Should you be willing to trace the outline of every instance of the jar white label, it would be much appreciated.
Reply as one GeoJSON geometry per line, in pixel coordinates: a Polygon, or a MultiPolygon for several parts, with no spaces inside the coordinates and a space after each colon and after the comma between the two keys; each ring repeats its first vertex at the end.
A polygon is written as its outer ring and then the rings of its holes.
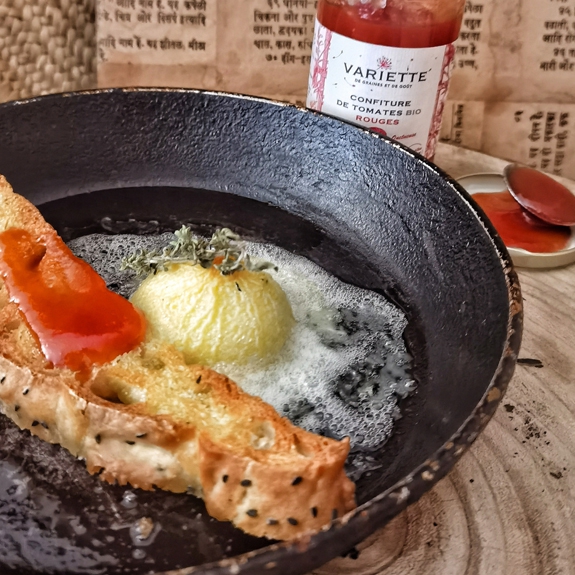
{"type": "Polygon", "coordinates": [[[387,135],[429,158],[433,157],[438,137],[454,54],[453,44],[428,48],[401,48],[381,46],[351,39],[331,31],[316,20],[308,89],[307,106],[311,108],[387,135]]]}

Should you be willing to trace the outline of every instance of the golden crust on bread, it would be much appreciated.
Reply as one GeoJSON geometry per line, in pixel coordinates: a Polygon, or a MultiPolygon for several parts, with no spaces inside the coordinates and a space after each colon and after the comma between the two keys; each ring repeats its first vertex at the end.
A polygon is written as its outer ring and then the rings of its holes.
{"type": "MultiPolygon", "coordinates": [[[[279,539],[288,539],[328,524],[334,515],[341,515],[354,508],[354,484],[346,477],[343,468],[349,448],[349,440],[338,441],[318,436],[295,427],[261,399],[247,394],[228,378],[206,367],[186,364],[182,355],[168,344],[149,342],[107,364],[94,368],[90,376],[81,380],[70,370],[50,367],[15,304],[11,303],[4,285],[0,279],[0,409],[18,425],[47,441],[60,444],[77,457],[85,460],[88,471],[107,481],[149,490],[157,487],[176,492],[189,492],[202,497],[210,514],[220,520],[228,520],[250,534],[279,539]]],[[[25,229],[36,235],[54,232],[33,205],[13,192],[0,175],[0,232],[10,227],[25,229]]]]}

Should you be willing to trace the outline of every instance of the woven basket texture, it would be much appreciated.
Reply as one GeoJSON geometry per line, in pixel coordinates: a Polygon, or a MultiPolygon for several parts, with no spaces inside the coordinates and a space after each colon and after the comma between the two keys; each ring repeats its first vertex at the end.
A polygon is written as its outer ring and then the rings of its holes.
{"type": "Polygon", "coordinates": [[[0,0],[0,102],[52,93],[92,88],[96,87],[96,59],[95,0],[0,0]]]}

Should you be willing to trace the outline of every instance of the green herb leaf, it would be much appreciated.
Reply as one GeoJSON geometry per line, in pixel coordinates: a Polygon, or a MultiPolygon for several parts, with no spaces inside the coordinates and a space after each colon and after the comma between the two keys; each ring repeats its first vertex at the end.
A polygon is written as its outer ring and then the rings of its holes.
{"type": "Polygon", "coordinates": [[[200,265],[204,268],[216,267],[224,276],[241,270],[260,271],[268,269],[278,269],[270,262],[251,259],[245,251],[244,245],[240,240],[239,236],[227,228],[218,229],[210,239],[195,236],[187,225],[178,230],[174,234],[175,238],[162,251],[154,250],[148,251],[140,250],[123,259],[121,266],[122,270],[131,269],[138,275],[145,275],[154,274],[160,271],[164,271],[171,265],[184,263],[196,265],[200,265]]]}

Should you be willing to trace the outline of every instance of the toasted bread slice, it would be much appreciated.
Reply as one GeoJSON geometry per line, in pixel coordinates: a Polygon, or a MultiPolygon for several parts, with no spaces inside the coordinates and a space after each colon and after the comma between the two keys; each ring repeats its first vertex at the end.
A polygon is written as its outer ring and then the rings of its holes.
{"type": "MultiPolygon", "coordinates": [[[[346,477],[343,468],[349,448],[349,440],[338,441],[318,436],[295,427],[261,399],[247,394],[228,378],[206,367],[186,364],[182,355],[171,346],[160,342],[149,342],[107,364],[93,368],[89,378],[80,378],[71,370],[51,367],[16,305],[11,302],[4,284],[0,278],[0,409],[20,427],[49,442],[58,443],[85,462],[88,470],[107,481],[149,490],[159,488],[175,492],[190,492],[204,499],[208,513],[220,520],[229,520],[248,533],[275,539],[289,539],[308,531],[317,530],[354,507],[354,484],[346,477]]],[[[26,230],[36,235],[55,233],[32,204],[14,192],[0,175],[0,232],[12,227],[26,230]]]]}

